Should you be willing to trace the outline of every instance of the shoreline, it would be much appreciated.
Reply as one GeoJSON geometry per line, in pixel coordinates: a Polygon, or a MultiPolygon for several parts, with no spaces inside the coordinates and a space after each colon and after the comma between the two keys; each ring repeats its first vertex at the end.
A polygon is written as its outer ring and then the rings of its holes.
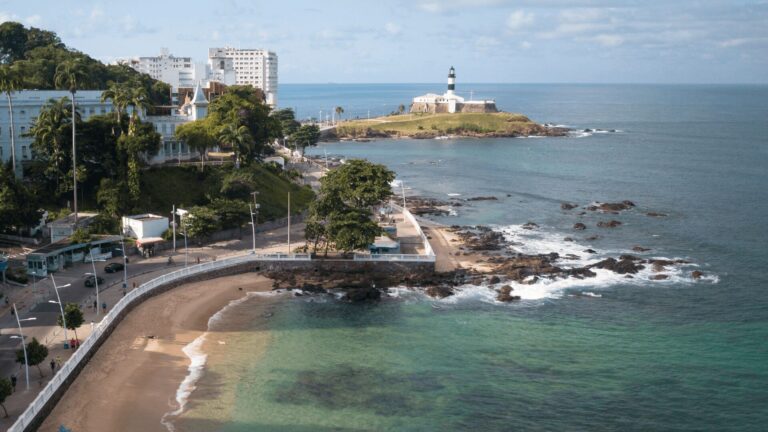
{"type": "Polygon", "coordinates": [[[271,290],[271,280],[259,275],[248,273],[184,285],[149,299],[130,312],[95,354],[42,424],[40,431],[56,431],[61,424],[73,430],[122,430],[167,431],[162,421],[167,413],[179,409],[179,402],[184,399],[184,384],[191,384],[190,390],[195,389],[195,380],[189,383],[190,369],[204,366],[193,362],[184,350],[199,340],[204,344],[211,320],[221,311],[240,299],[248,298],[248,292],[263,292],[271,290]]]}

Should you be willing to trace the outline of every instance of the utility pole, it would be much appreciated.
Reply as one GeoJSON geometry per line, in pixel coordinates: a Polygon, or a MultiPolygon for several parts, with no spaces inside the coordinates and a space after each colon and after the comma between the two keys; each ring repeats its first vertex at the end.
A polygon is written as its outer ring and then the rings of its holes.
{"type": "Polygon", "coordinates": [[[252,232],[252,251],[255,255],[255,226],[253,209],[251,204],[249,202],[249,209],[251,218],[252,232]]]}
{"type": "Polygon", "coordinates": [[[175,216],[176,212],[175,205],[174,203],[173,208],[171,215],[172,219],[172,231],[173,247],[173,251],[176,252],[176,221],[175,216]]]}
{"type": "Polygon", "coordinates": [[[288,254],[292,253],[291,252],[291,248],[290,246],[291,242],[290,240],[291,226],[291,211],[290,190],[288,193],[288,227],[287,234],[288,250],[288,254]]]}

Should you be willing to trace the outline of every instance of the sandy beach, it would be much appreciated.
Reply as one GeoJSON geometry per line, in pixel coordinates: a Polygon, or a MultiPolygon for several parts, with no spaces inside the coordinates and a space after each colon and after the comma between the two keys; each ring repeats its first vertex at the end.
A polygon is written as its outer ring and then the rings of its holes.
{"type": "Polygon", "coordinates": [[[181,350],[207,331],[209,318],[234,300],[244,297],[247,292],[263,292],[271,290],[271,281],[255,274],[245,274],[185,285],[147,300],[135,309],[125,318],[84,369],[46,420],[40,430],[56,432],[61,424],[76,431],[110,431],[125,430],[148,431],[167,431],[161,420],[165,414],[177,408],[176,395],[177,389],[188,373],[190,358],[181,350]]]}

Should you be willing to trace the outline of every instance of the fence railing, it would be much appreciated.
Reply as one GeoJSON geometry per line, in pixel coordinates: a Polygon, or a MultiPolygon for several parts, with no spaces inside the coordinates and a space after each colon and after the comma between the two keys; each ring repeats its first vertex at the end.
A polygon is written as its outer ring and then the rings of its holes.
{"type": "Polygon", "coordinates": [[[69,359],[64,364],[16,421],[7,431],[12,432],[22,432],[37,416],[62,385],[85,359],[91,355],[101,337],[109,328],[121,313],[144,295],[169,282],[186,278],[186,277],[226,268],[252,261],[309,261],[312,257],[308,254],[246,254],[186,267],[176,271],[159,276],[139,286],[122,297],[94,328],[92,332],[69,359]]]}
{"type": "Polygon", "coordinates": [[[359,254],[355,253],[353,259],[355,261],[387,261],[392,262],[397,261],[412,262],[416,261],[431,262],[435,261],[435,255],[406,254],[359,254]]]}
{"type": "Polygon", "coordinates": [[[401,211],[405,219],[409,221],[414,227],[417,231],[422,240],[425,251],[425,255],[431,256],[433,257],[432,261],[434,261],[435,254],[429,242],[427,237],[423,231],[420,225],[411,212],[406,208],[393,203],[392,206],[394,209],[401,211]]]}

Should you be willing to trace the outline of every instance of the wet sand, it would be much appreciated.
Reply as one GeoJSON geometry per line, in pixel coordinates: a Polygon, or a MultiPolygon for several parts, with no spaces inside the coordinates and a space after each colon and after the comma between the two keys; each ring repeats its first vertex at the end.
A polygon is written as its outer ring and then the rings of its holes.
{"type": "Polygon", "coordinates": [[[128,315],[93,357],[42,425],[40,431],[57,431],[60,425],[79,431],[112,431],[125,430],[148,431],[168,431],[160,421],[166,413],[177,408],[176,395],[177,389],[188,373],[189,359],[182,349],[208,330],[208,319],[232,301],[245,296],[247,292],[265,292],[271,289],[271,280],[254,274],[245,274],[185,285],[147,300],[128,315]]]}

